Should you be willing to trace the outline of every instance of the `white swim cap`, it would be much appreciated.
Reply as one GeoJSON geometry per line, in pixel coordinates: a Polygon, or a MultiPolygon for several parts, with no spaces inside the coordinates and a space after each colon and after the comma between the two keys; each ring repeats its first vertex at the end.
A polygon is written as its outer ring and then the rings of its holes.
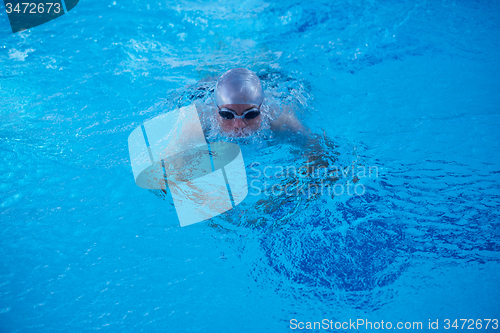
{"type": "Polygon", "coordinates": [[[217,106],[229,104],[252,104],[257,106],[261,105],[264,99],[264,94],[261,82],[258,76],[252,71],[242,68],[236,68],[228,71],[221,76],[216,85],[215,90],[215,101],[217,106]]]}

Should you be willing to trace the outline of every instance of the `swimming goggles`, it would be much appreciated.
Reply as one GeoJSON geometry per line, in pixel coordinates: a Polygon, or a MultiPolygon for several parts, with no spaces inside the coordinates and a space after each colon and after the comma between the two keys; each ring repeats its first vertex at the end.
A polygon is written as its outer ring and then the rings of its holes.
{"type": "Polygon", "coordinates": [[[254,107],[254,108],[247,110],[240,116],[237,115],[235,111],[225,108],[219,108],[219,115],[223,118],[229,120],[236,118],[239,119],[244,119],[249,120],[254,119],[260,115],[260,107],[254,107]]]}

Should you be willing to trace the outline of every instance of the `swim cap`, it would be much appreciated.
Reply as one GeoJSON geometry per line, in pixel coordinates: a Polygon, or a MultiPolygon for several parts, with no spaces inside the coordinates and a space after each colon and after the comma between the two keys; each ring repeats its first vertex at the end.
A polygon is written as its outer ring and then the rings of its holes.
{"type": "Polygon", "coordinates": [[[243,68],[236,68],[228,71],[221,76],[216,85],[215,90],[215,100],[217,106],[229,104],[252,104],[257,106],[261,105],[264,99],[264,95],[260,79],[254,72],[243,68]]]}

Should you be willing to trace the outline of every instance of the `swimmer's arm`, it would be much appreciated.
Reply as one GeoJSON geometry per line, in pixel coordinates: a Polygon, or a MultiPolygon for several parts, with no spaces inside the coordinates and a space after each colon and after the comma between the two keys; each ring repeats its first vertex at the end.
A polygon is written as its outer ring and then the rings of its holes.
{"type": "MultiPolygon", "coordinates": [[[[300,150],[302,155],[309,160],[316,160],[320,158],[324,155],[324,149],[320,143],[321,139],[318,135],[313,134],[310,129],[305,126],[300,122],[292,108],[285,106],[280,110],[278,119],[271,123],[271,128],[276,135],[285,137],[293,141],[300,150]]],[[[274,108],[271,112],[275,112],[274,115],[278,114],[274,108]]]]}
{"type": "Polygon", "coordinates": [[[193,121],[184,122],[182,127],[179,131],[179,135],[184,139],[177,140],[177,150],[182,151],[188,150],[199,146],[200,140],[200,125],[204,136],[208,133],[209,129],[209,122],[204,113],[201,106],[195,102],[194,105],[196,109],[198,116],[199,122],[193,121]],[[195,143],[193,146],[193,142],[195,143]]]}
{"type": "Polygon", "coordinates": [[[328,165],[330,157],[335,150],[335,145],[331,138],[330,140],[323,129],[323,135],[313,134],[310,129],[304,126],[298,119],[292,109],[284,109],[280,117],[273,123],[271,123],[271,129],[278,135],[282,135],[293,141],[300,150],[300,155],[311,163],[311,165],[328,165]]]}
{"type": "MultiPolygon", "coordinates": [[[[285,105],[279,113],[280,115],[275,121],[271,123],[271,129],[279,136],[285,136],[293,140],[299,146],[306,151],[313,149],[318,150],[318,139],[312,134],[311,130],[302,124],[291,107],[285,105]]],[[[277,111],[276,109],[271,111],[277,111]]]]}
{"type": "MultiPolygon", "coordinates": [[[[279,111],[280,116],[275,120],[271,122],[271,131],[278,133],[291,132],[296,134],[303,135],[307,136],[311,134],[310,130],[301,123],[297,117],[294,111],[290,107],[284,106],[280,113],[279,111]]],[[[274,114],[278,114],[277,110],[271,110],[274,114]]]]}

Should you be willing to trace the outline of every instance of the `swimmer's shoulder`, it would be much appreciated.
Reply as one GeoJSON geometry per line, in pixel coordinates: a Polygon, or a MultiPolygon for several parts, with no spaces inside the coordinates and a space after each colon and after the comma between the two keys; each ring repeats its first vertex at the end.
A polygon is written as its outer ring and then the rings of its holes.
{"type": "Polygon", "coordinates": [[[301,123],[292,107],[284,106],[279,109],[276,107],[269,109],[271,121],[270,123],[271,129],[275,132],[288,132],[288,131],[296,133],[308,134],[310,131],[301,123]]]}

